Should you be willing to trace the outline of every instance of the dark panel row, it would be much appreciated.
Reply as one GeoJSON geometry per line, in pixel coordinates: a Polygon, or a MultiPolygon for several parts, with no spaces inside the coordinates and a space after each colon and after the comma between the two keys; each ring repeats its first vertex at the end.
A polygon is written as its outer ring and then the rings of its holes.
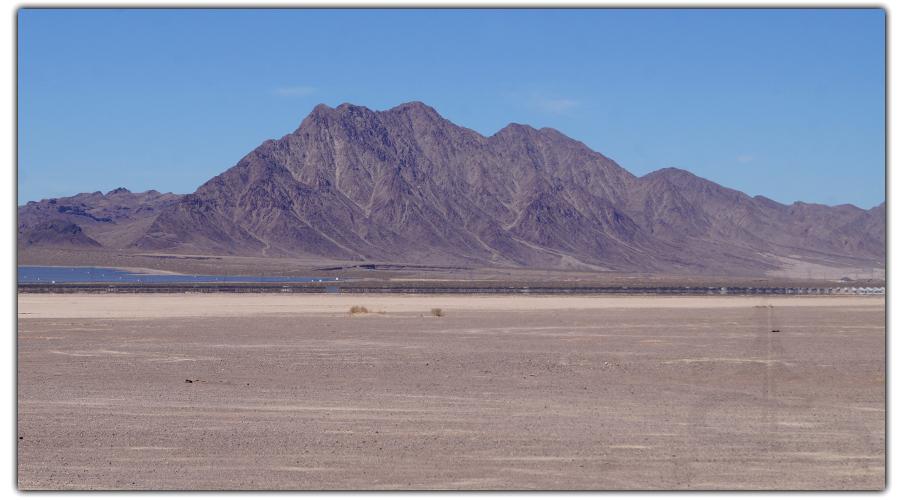
{"type": "Polygon", "coordinates": [[[806,294],[847,294],[851,291],[839,288],[759,288],[737,287],[592,287],[588,286],[570,287],[557,286],[519,287],[476,286],[469,287],[455,286],[438,287],[434,286],[315,286],[311,285],[303,286],[274,283],[205,284],[187,283],[146,283],[124,284],[69,283],[57,284],[19,283],[18,293],[345,293],[368,294],[378,293],[399,294],[627,294],[654,295],[701,295],[806,294]]]}

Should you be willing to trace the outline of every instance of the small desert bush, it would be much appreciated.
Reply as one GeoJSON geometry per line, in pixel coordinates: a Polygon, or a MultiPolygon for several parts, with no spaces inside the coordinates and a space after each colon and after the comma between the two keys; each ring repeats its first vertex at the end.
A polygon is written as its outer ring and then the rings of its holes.
{"type": "Polygon", "coordinates": [[[442,317],[443,315],[442,309],[440,308],[435,308],[431,309],[431,314],[436,317],[442,317]]]}
{"type": "Polygon", "coordinates": [[[366,307],[362,306],[352,306],[349,311],[349,315],[361,314],[365,313],[369,313],[369,311],[366,307]]]}

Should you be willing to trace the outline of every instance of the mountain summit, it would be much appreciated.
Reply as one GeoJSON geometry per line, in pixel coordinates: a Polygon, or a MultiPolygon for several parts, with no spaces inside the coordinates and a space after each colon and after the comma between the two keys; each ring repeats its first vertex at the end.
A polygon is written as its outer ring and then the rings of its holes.
{"type": "Polygon", "coordinates": [[[832,262],[850,260],[884,261],[884,205],[867,211],[849,205],[834,207],[798,203],[788,206],[760,197],[753,198],[677,169],[665,169],[637,178],[608,158],[552,129],[511,124],[489,138],[449,122],[424,103],[411,102],[383,112],[345,103],[335,108],[318,104],[292,134],[262,144],[236,164],[162,212],[128,247],[148,251],[281,257],[316,257],[329,259],[427,264],[589,268],[600,269],[679,272],[715,270],[755,274],[780,267],[786,257],[832,262]]]}

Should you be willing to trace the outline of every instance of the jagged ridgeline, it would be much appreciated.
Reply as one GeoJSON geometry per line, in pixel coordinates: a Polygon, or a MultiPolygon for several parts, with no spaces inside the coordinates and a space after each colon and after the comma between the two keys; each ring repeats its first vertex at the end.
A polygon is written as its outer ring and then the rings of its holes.
{"type": "MultiPolygon", "coordinates": [[[[382,112],[348,104],[334,108],[319,104],[292,134],[265,142],[232,167],[185,196],[162,195],[171,206],[153,207],[153,214],[129,223],[114,219],[117,231],[92,231],[96,220],[83,229],[100,244],[142,251],[158,251],[196,254],[295,257],[437,265],[472,265],[550,267],[697,273],[720,268],[750,276],[781,267],[787,257],[827,264],[849,259],[883,265],[885,257],[885,204],[867,211],[850,205],[832,207],[801,203],[785,205],[728,189],[679,169],[664,169],[638,178],[601,154],[553,129],[512,124],[489,137],[449,122],[424,103],[412,102],[382,112]]],[[[86,216],[107,217],[86,205],[80,209],[86,216]]]]}

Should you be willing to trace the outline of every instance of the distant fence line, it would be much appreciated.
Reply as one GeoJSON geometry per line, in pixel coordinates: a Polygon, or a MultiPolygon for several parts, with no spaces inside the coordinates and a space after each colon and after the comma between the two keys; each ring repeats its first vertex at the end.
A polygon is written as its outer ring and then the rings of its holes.
{"type": "Polygon", "coordinates": [[[488,284],[477,286],[419,286],[373,285],[331,286],[276,283],[144,283],[122,284],[84,283],[18,283],[18,293],[320,293],[383,294],[524,294],[561,295],[611,294],[668,295],[883,295],[886,288],[867,288],[845,287],[821,288],[741,287],[604,287],[582,286],[573,287],[561,286],[492,286],[488,284]]]}

